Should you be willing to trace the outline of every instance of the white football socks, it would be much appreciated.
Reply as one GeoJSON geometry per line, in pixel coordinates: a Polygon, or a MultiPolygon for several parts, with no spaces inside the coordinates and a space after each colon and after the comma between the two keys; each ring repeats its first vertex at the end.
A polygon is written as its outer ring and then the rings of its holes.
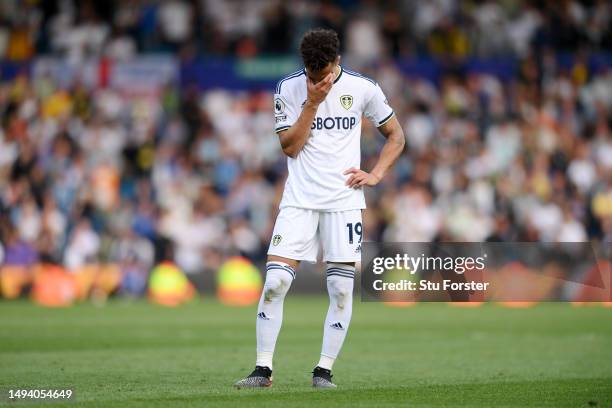
{"type": "Polygon", "coordinates": [[[266,278],[258,308],[256,322],[257,354],[256,365],[272,368],[273,355],[277,338],[282,324],[284,299],[288,291],[295,276],[295,271],[286,263],[274,261],[276,262],[268,262],[266,266],[266,278]]]}
{"type": "Polygon", "coordinates": [[[323,341],[321,355],[318,366],[325,369],[331,370],[334,362],[338,355],[342,347],[350,322],[352,311],[352,298],[354,279],[355,267],[343,264],[329,263],[327,269],[327,287],[330,300],[330,304],[324,326],[323,341]]]}

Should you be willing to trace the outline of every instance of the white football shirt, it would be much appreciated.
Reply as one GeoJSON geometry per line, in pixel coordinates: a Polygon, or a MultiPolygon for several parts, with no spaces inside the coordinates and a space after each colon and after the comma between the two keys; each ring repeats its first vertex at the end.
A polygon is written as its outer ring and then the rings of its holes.
{"type": "MultiPolygon", "coordinates": [[[[355,72],[340,67],[340,72],[325,100],[319,105],[311,128],[311,132],[304,146],[295,159],[287,157],[288,175],[280,207],[294,207],[325,211],[339,211],[366,208],[363,189],[348,188],[345,184],[349,177],[342,173],[351,167],[360,168],[361,149],[361,121],[363,116],[367,117],[377,128],[387,122],[394,114],[378,84],[372,80],[355,72]]],[[[275,129],[277,133],[289,128],[297,121],[307,97],[307,78],[305,70],[300,70],[284,78],[278,82],[274,99],[275,129]]]]}

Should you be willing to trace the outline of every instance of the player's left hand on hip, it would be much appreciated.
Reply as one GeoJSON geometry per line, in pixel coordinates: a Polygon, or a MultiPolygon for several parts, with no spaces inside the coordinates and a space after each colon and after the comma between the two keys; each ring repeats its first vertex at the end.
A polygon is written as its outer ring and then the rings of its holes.
{"type": "Polygon", "coordinates": [[[380,180],[380,178],[372,174],[356,168],[351,168],[342,173],[345,175],[351,175],[346,182],[346,185],[351,188],[359,188],[365,185],[372,186],[376,185],[380,180]]]}

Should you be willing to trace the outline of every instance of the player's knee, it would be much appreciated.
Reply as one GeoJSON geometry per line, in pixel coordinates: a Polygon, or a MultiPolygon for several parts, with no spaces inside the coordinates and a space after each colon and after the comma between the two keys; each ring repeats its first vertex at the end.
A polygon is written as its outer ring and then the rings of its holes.
{"type": "Polygon", "coordinates": [[[273,277],[275,278],[267,278],[263,289],[264,291],[264,301],[270,301],[274,299],[280,295],[281,291],[282,283],[280,279],[273,277]]]}
{"type": "Polygon", "coordinates": [[[351,283],[334,280],[328,282],[329,284],[328,288],[329,294],[333,304],[337,309],[342,310],[352,301],[352,280],[351,283]]]}
{"type": "Polygon", "coordinates": [[[269,302],[278,298],[283,297],[287,293],[290,283],[284,280],[277,276],[268,276],[266,279],[263,290],[264,296],[264,301],[269,302]]]}

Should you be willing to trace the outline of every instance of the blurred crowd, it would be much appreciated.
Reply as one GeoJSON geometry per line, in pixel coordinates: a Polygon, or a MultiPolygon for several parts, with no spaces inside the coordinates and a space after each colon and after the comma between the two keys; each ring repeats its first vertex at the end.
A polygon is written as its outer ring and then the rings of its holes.
{"type": "MultiPolygon", "coordinates": [[[[580,49],[571,68],[561,68],[556,53],[586,44],[592,47],[609,47],[609,10],[605,1],[577,2],[399,2],[398,13],[391,16],[372,2],[297,2],[289,9],[284,3],[240,1],[125,1],[103,11],[94,9],[100,2],[53,2],[55,13],[46,9],[47,2],[2,2],[0,7],[14,7],[14,14],[2,14],[9,32],[8,50],[13,49],[14,27],[51,33],[44,40],[32,35],[31,54],[46,51],[70,57],[97,49],[70,39],[70,34],[86,42],[98,36],[98,52],[109,52],[125,34],[133,44],[127,48],[137,51],[195,43],[211,52],[240,54],[246,50],[284,52],[293,49],[296,38],[279,34],[287,23],[294,27],[316,23],[337,26],[345,35],[347,51],[374,38],[391,49],[376,52],[405,53],[405,47],[424,47],[436,54],[441,30],[465,30],[465,52],[496,52],[503,50],[522,56],[511,81],[459,69],[448,69],[436,83],[402,74],[392,59],[382,59],[371,65],[368,54],[356,68],[379,81],[403,126],[408,147],[390,174],[377,187],[368,190],[364,226],[367,240],[410,241],[612,241],[612,70],[604,68],[593,69],[587,62],[589,50],[580,49]],[[565,24],[574,28],[559,36],[546,35],[552,24],[565,24]],[[245,3],[262,13],[262,19],[233,11],[245,3]],[[539,53],[530,51],[535,44],[546,45],[539,53]],[[269,13],[273,4],[281,17],[269,13]]],[[[56,262],[73,271],[91,263],[110,262],[135,276],[145,276],[157,260],[171,258],[188,274],[216,270],[228,256],[241,254],[259,263],[264,260],[286,174],[286,164],[273,129],[272,94],[268,92],[234,92],[167,86],[159,96],[131,101],[112,88],[88,88],[77,82],[68,88],[58,87],[50,78],[22,76],[0,83],[0,264],[31,265],[40,261],[56,262]]],[[[363,121],[362,168],[372,169],[384,140],[374,127],[363,121]]]]}
{"type": "Polygon", "coordinates": [[[460,59],[469,55],[478,56],[516,55],[522,57],[534,51],[550,48],[564,52],[612,50],[612,9],[608,0],[430,0],[426,1],[394,0],[291,0],[106,0],[3,0],[0,4],[0,57],[12,60],[26,60],[37,54],[61,54],[75,63],[87,57],[104,55],[117,59],[124,59],[143,52],[172,52],[186,58],[204,54],[209,55],[249,57],[265,54],[284,54],[295,50],[302,34],[311,26],[331,27],[340,33],[345,55],[365,62],[388,57],[400,57],[429,55],[440,58],[460,59]]]}

